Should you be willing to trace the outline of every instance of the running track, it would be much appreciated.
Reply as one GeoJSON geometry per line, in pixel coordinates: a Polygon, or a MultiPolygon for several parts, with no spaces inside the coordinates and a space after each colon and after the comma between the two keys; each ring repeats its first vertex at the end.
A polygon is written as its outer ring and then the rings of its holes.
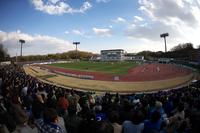
{"type": "Polygon", "coordinates": [[[92,80],[112,81],[119,82],[117,81],[125,82],[151,81],[162,80],[167,79],[184,76],[188,75],[193,72],[192,71],[188,69],[178,66],[170,64],[143,64],[143,65],[133,68],[129,69],[128,74],[122,75],[117,75],[99,72],[89,72],[76,70],[72,70],[68,69],[55,67],[46,65],[36,65],[38,66],[49,70],[53,72],[56,71],[64,73],[69,73],[79,75],[87,75],[94,76],[94,79],[92,80]],[[119,80],[114,80],[115,75],[116,76],[119,76],[119,80]]]}

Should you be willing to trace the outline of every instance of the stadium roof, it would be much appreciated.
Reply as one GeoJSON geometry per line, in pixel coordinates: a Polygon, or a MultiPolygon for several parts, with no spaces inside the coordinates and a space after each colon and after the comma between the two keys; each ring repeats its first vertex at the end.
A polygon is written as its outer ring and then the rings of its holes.
{"type": "Polygon", "coordinates": [[[103,51],[125,51],[122,49],[110,49],[108,50],[100,50],[103,51]]]}

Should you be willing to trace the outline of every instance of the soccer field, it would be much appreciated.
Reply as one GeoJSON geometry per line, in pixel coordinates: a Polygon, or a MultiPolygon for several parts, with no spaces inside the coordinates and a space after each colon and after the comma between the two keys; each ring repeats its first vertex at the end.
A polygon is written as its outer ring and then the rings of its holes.
{"type": "Polygon", "coordinates": [[[100,72],[115,74],[127,74],[129,69],[137,66],[138,64],[134,62],[92,62],[86,61],[83,61],[79,62],[63,63],[59,63],[49,64],[49,66],[59,67],[64,68],[75,70],[87,71],[100,72]]]}

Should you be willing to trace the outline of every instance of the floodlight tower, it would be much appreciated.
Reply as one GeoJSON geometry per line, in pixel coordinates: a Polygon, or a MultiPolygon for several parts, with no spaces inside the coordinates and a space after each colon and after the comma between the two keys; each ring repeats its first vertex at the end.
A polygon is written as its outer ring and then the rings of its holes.
{"type": "Polygon", "coordinates": [[[76,60],[78,60],[78,56],[77,45],[81,44],[79,43],[81,42],[73,42],[74,45],[76,45],[76,60]]]}
{"type": "Polygon", "coordinates": [[[163,37],[164,38],[165,48],[165,52],[167,52],[166,37],[170,35],[167,33],[162,33],[164,34],[160,34],[161,39],[163,37]]]}
{"type": "Polygon", "coordinates": [[[21,51],[20,55],[22,58],[22,46],[24,42],[25,44],[25,40],[21,39],[19,41],[21,44],[21,51]]]}

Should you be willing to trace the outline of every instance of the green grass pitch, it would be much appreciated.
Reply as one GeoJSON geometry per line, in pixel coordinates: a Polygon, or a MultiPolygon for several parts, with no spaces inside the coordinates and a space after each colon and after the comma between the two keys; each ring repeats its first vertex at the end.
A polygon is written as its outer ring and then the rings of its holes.
{"type": "Polygon", "coordinates": [[[79,62],[63,63],[59,63],[49,64],[49,66],[52,66],[57,67],[70,69],[75,70],[87,71],[100,72],[115,74],[127,74],[129,69],[137,66],[138,64],[134,62],[95,62],[85,61],[81,61],[79,62]]]}

